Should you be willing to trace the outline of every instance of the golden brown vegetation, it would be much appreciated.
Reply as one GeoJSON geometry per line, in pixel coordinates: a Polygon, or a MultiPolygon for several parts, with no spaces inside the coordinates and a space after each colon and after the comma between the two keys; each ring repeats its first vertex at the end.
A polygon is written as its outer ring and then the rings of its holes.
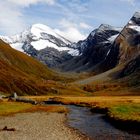
{"type": "Polygon", "coordinates": [[[32,96],[29,98],[40,101],[48,100],[49,98],[53,98],[54,101],[60,102],[64,104],[71,104],[83,106],[87,106],[92,108],[93,110],[93,111],[98,109],[99,110],[105,110],[108,115],[116,119],[125,120],[140,121],[140,96],[102,96],[88,97],[84,97],[66,96],[60,96],[56,97],[52,96],[40,96],[34,97],[36,96],[32,96]]]}
{"type": "Polygon", "coordinates": [[[68,111],[68,109],[66,107],[62,106],[51,106],[35,105],[37,106],[26,103],[12,102],[2,101],[4,102],[0,102],[0,116],[3,116],[12,115],[16,113],[20,113],[35,112],[39,111],[50,112],[65,113],[69,112],[68,111]]]}
{"type": "Polygon", "coordinates": [[[73,94],[79,94],[83,92],[83,91],[76,87],[69,86],[68,88],[67,83],[74,80],[72,76],[68,76],[57,73],[49,69],[49,68],[33,58],[25,54],[20,52],[13,49],[7,44],[0,40],[0,91],[4,93],[11,93],[15,92],[19,95],[34,95],[53,94],[57,95],[62,94],[73,94]]]}

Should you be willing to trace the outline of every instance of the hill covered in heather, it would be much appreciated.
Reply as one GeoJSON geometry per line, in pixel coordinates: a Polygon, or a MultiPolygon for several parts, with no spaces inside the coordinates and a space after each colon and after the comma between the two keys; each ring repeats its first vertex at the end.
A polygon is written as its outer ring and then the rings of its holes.
{"type": "Polygon", "coordinates": [[[9,93],[17,92],[17,94],[22,95],[34,95],[47,94],[51,93],[58,94],[58,92],[62,92],[58,90],[62,88],[65,90],[64,84],[63,83],[67,81],[71,81],[72,79],[73,78],[66,77],[51,70],[49,68],[33,58],[27,55],[12,48],[7,44],[0,40],[0,92],[9,93]]]}

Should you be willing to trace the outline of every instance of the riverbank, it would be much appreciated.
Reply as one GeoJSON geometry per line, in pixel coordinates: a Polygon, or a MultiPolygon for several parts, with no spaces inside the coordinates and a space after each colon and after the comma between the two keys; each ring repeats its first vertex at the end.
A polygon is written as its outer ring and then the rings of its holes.
{"type": "Polygon", "coordinates": [[[8,129],[9,128],[13,128],[16,130],[14,131],[0,131],[0,136],[1,140],[48,140],[74,140],[72,139],[79,140],[88,140],[88,138],[85,138],[85,136],[81,134],[77,131],[66,126],[65,121],[66,121],[66,117],[65,114],[55,113],[39,112],[36,112],[32,113],[24,113],[16,114],[13,116],[1,116],[0,119],[0,129],[3,129],[6,125],[8,129]]]}
{"type": "MultiPolygon", "coordinates": [[[[85,107],[89,107],[90,111],[91,111],[94,113],[102,113],[106,116],[104,118],[114,126],[120,129],[126,130],[127,132],[134,133],[139,135],[140,133],[140,113],[139,115],[140,109],[140,96],[118,96],[110,97],[112,96],[96,97],[68,97],[60,96],[56,97],[52,96],[26,96],[23,98],[29,98],[34,100],[40,103],[47,103],[71,105],[73,105],[85,107]]],[[[67,113],[68,111],[65,106],[57,105],[49,106],[50,105],[45,106],[39,105],[34,105],[36,106],[32,106],[25,110],[21,111],[22,112],[34,112],[38,111],[53,112],[67,113]]],[[[12,110],[14,109],[15,112],[15,108],[14,106],[19,103],[18,107],[20,107],[21,106],[20,104],[22,103],[8,102],[6,103],[14,105],[12,110]]],[[[23,105],[27,106],[27,104],[22,104],[22,106],[23,108],[23,105]]],[[[10,109],[11,105],[6,108],[10,109]]],[[[2,102],[1,105],[3,104],[2,102]]],[[[1,111],[0,113],[1,115],[1,111]]]]}
{"type": "Polygon", "coordinates": [[[121,129],[131,132],[129,133],[133,133],[140,134],[140,96],[107,96],[101,97],[103,96],[91,97],[67,97],[59,96],[57,97],[52,97],[49,102],[61,104],[69,105],[73,105],[87,107],[91,108],[91,110],[94,114],[94,112],[98,113],[102,113],[106,115],[106,120],[110,122],[115,126],[120,129],[121,129]]]}
{"type": "Polygon", "coordinates": [[[115,128],[113,125],[104,119],[105,115],[106,114],[96,113],[92,113],[88,107],[83,107],[72,105],[67,105],[67,106],[71,112],[67,114],[68,120],[69,121],[67,121],[70,126],[77,129],[81,132],[85,134],[91,138],[93,140],[140,140],[140,135],[135,134],[131,134],[125,131],[123,131],[120,129],[115,128]]]}

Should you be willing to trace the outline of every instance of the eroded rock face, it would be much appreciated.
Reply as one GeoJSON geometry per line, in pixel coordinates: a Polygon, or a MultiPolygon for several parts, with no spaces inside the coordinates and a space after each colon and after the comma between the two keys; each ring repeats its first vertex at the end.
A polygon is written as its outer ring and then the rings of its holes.
{"type": "Polygon", "coordinates": [[[140,13],[136,12],[133,17],[132,17],[128,23],[123,29],[115,40],[111,48],[110,52],[107,57],[105,61],[105,64],[107,64],[109,69],[110,68],[117,66],[115,65],[120,65],[129,63],[129,62],[134,60],[140,56],[140,13]],[[112,67],[111,65],[112,63],[112,67]]]}
{"type": "Polygon", "coordinates": [[[92,32],[91,33],[87,38],[86,40],[80,41],[76,44],[73,44],[78,46],[77,48],[80,50],[81,54],[79,57],[76,57],[71,60],[68,64],[72,64],[71,65],[67,65],[67,63],[63,65],[62,68],[63,70],[68,71],[79,71],[92,70],[104,60],[105,60],[109,53],[113,43],[115,39],[119,34],[121,28],[116,28],[109,25],[102,24],[100,27],[92,32]]]}
{"type": "MultiPolygon", "coordinates": [[[[78,57],[73,59],[70,63],[72,67],[68,67],[66,63],[63,68],[66,70],[84,71],[87,70],[93,71],[99,73],[106,71],[115,67],[121,65],[127,66],[126,70],[127,69],[130,69],[135,62],[136,58],[139,58],[140,54],[140,13],[136,12],[124,28],[119,32],[119,29],[113,28],[112,26],[106,25],[102,25],[97,29],[90,34],[86,40],[79,42],[78,43],[79,46],[81,44],[82,55],[78,57]],[[130,60],[132,62],[129,64],[130,60]]],[[[130,71],[132,70],[127,70],[130,71]]]]}
{"type": "MultiPolygon", "coordinates": [[[[136,73],[140,72],[140,55],[138,56],[134,59],[127,63],[125,67],[120,74],[120,77],[122,77],[130,75],[130,74],[134,73],[138,72],[136,73]]],[[[140,74],[139,73],[139,75],[140,75],[140,74]]]]}
{"type": "Polygon", "coordinates": [[[55,68],[59,65],[63,63],[68,60],[69,60],[74,56],[72,56],[66,52],[64,51],[60,52],[62,51],[59,51],[56,49],[49,47],[51,48],[46,48],[39,51],[36,57],[39,61],[45,64],[50,67],[55,67],[55,68]]]}
{"type": "Polygon", "coordinates": [[[119,59],[119,64],[123,63],[127,61],[131,61],[129,60],[133,59],[139,55],[140,55],[140,13],[138,17],[138,13],[135,13],[134,15],[128,23],[124,28],[118,37],[115,42],[119,47],[119,57],[118,55],[119,59]]]}

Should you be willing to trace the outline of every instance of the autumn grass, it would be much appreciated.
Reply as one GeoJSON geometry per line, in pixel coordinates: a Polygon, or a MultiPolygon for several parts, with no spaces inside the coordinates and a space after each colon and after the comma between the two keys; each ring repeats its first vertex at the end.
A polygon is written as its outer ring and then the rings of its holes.
{"type": "Polygon", "coordinates": [[[32,105],[30,104],[21,103],[13,102],[0,102],[0,115],[2,116],[14,114],[20,112],[22,112],[32,107],[32,105]]]}
{"type": "Polygon", "coordinates": [[[41,101],[50,99],[48,98],[53,98],[54,101],[60,102],[63,104],[69,105],[70,104],[76,105],[85,106],[91,107],[93,111],[98,109],[99,110],[105,110],[108,115],[113,118],[118,120],[118,119],[122,120],[126,121],[124,120],[140,121],[140,96],[103,96],[85,97],[67,96],[56,96],[58,97],[50,96],[30,96],[30,98],[36,100],[41,101]]]}
{"type": "Polygon", "coordinates": [[[5,102],[0,102],[0,116],[4,116],[11,115],[18,113],[21,113],[34,112],[40,111],[49,112],[65,113],[69,112],[68,111],[68,109],[66,107],[62,106],[51,106],[35,105],[37,106],[26,103],[12,102],[3,101],[5,102]]]}
{"type": "Polygon", "coordinates": [[[125,96],[123,97],[88,97],[74,98],[66,97],[58,99],[56,97],[56,100],[61,100],[63,103],[68,104],[73,104],[77,105],[88,106],[94,109],[96,109],[106,111],[107,114],[108,112],[108,116],[115,119],[115,120],[128,121],[135,121],[140,122],[140,96],[125,96]]]}
{"type": "Polygon", "coordinates": [[[39,106],[35,106],[25,111],[28,112],[35,112],[40,111],[54,113],[52,112],[63,113],[68,113],[68,109],[66,107],[62,106],[56,106],[58,105],[52,106],[43,106],[37,105],[39,106]]]}
{"type": "MultiPolygon", "coordinates": [[[[60,102],[63,104],[69,105],[70,104],[83,106],[87,106],[91,108],[94,112],[94,108],[96,110],[103,110],[107,111],[105,112],[110,118],[114,118],[116,120],[127,121],[133,121],[140,122],[140,96],[102,96],[88,97],[68,96],[24,96],[24,98],[32,99],[38,101],[46,101],[50,98],[51,98],[55,101],[60,102]]],[[[68,111],[66,107],[62,106],[48,106],[36,105],[36,106],[29,104],[13,102],[9,102],[5,101],[6,102],[0,102],[0,115],[5,115],[23,112],[34,112],[39,111],[52,112],[67,113],[68,111]]]]}
{"type": "Polygon", "coordinates": [[[12,48],[7,44],[1,40],[0,41],[0,92],[7,93],[12,93],[16,92],[19,95],[58,95],[63,94],[61,95],[71,94],[80,95],[85,92],[78,88],[74,86],[69,86],[68,83],[74,81],[78,79],[81,79],[82,75],[76,76],[74,74],[70,75],[59,73],[50,69],[49,68],[33,58],[12,48]]]}

